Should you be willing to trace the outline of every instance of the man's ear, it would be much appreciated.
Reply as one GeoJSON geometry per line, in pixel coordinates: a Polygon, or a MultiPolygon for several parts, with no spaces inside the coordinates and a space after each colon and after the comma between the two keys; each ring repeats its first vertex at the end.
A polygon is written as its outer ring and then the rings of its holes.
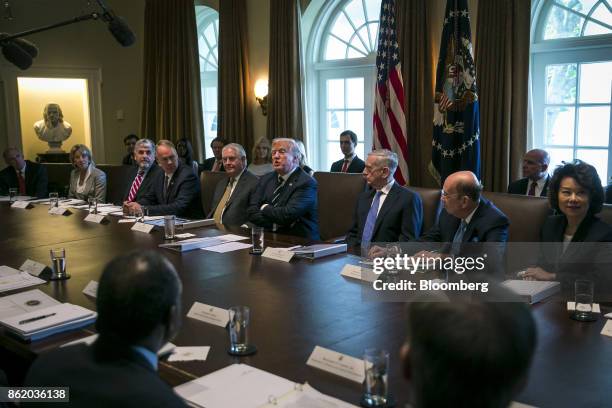
{"type": "Polygon", "coordinates": [[[401,348],[400,351],[400,357],[402,362],[403,374],[405,379],[410,380],[412,372],[410,360],[410,346],[408,343],[404,343],[401,348]]]}
{"type": "Polygon", "coordinates": [[[165,326],[166,330],[165,335],[165,342],[171,341],[178,333],[181,325],[181,321],[180,308],[175,304],[170,307],[167,314],[165,321],[165,326]]]}

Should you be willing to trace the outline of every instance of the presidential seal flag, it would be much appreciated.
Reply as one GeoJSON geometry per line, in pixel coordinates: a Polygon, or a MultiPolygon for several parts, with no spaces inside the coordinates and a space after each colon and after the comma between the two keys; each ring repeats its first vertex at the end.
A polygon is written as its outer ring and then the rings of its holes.
{"type": "Polygon", "coordinates": [[[447,0],[436,78],[432,148],[432,161],[429,167],[431,173],[441,185],[449,174],[461,170],[471,170],[480,179],[479,104],[476,83],[476,73],[472,48],[469,14],[466,0],[447,0]]]}
{"type": "Polygon", "coordinates": [[[401,186],[409,183],[407,162],[408,156],[406,129],[406,123],[404,111],[404,91],[395,20],[395,0],[383,0],[381,4],[380,23],[378,34],[377,65],[377,78],[375,96],[375,107],[373,119],[374,149],[386,148],[398,154],[399,165],[394,178],[401,186]]]}

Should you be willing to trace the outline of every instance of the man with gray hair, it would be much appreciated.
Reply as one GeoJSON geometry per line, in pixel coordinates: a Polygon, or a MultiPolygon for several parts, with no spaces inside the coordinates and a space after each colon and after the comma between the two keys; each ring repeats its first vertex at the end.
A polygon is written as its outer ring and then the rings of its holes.
{"type": "Polygon", "coordinates": [[[259,179],[247,169],[247,162],[245,150],[240,144],[235,143],[225,144],[222,150],[222,158],[223,166],[228,177],[217,183],[213,196],[211,209],[213,209],[207,218],[214,218],[216,223],[231,226],[240,226],[248,221],[247,211],[252,193],[256,187],[259,179]]]}
{"type": "Polygon", "coordinates": [[[14,147],[8,147],[3,153],[4,160],[8,166],[0,172],[0,195],[8,195],[10,188],[17,188],[20,196],[30,196],[38,198],[47,198],[48,180],[47,167],[44,165],[25,160],[20,150],[14,147]]]}
{"type": "Polygon", "coordinates": [[[398,165],[397,154],[386,149],[380,149],[369,152],[362,175],[370,188],[359,195],[354,215],[354,224],[347,234],[347,244],[351,246],[360,246],[364,248],[369,248],[372,242],[393,242],[414,240],[419,237],[423,218],[422,203],[419,195],[395,182],[393,177],[398,165]]]}
{"type": "Polygon", "coordinates": [[[522,166],[523,178],[513,182],[508,187],[508,193],[532,196],[546,197],[550,177],[548,173],[548,168],[550,161],[550,157],[547,151],[540,149],[534,149],[527,152],[524,157],[522,166]]]}
{"type": "Polygon", "coordinates": [[[131,202],[136,202],[144,197],[148,193],[152,186],[152,181],[155,177],[155,174],[160,171],[155,161],[155,145],[150,139],[140,139],[135,143],[133,153],[133,159],[134,163],[126,180],[131,181],[130,185],[126,187],[123,200],[125,206],[131,202]]]}
{"type": "Polygon", "coordinates": [[[279,233],[306,237],[312,240],[319,240],[317,201],[317,182],[299,167],[300,151],[294,139],[286,138],[278,138],[273,140],[271,153],[274,172],[265,175],[260,179],[257,187],[251,198],[248,213],[249,221],[257,225],[279,233]]]}

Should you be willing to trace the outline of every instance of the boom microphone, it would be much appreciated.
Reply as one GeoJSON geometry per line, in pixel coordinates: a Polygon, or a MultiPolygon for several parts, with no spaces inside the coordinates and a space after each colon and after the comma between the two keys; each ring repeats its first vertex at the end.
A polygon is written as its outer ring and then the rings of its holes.
{"type": "Polygon", "coordinates": [[[115,14],[114,11],[106,7],[103,0],[97,0],[104,13],[101,17],[104,21],[108,23],[108,29],[119,44],[125,47],[131,46],[135,41],[135,35],[123,19],[115,14]]]}
{"type": "Polygon", "coordinates": [[[28,69],[32,64],[33,60],[29,53],[27,52],[14,42],[10,41],[2,44],[2,53],[7,60],[21,69],[24,70],[28,69]]]}

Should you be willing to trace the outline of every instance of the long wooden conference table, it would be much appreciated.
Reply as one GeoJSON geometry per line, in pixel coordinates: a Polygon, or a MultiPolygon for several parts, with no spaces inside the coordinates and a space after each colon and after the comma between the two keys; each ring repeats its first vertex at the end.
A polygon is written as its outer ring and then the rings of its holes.
{"type": "MultiPolygon", "coordinates": [[[[153,249],[161,251],[175,266],[183,283],[182,307],[184,316],[195,301],[224,308],[236,305],[248,305],[251,309],[250,338],[259,350],[254,356],[239,358],[227,355],[228,333],[222,328],[185,317],[181,331],[173,342],[180,346],[212,346],[206,362],[160,362],[160,375],[172,385],[177,385],[235,363],[245,363],[297,382],[307,382],[320,391],[358,406],[362,385],[305,365],[309,355],[317,345],[360,358],[367,347],[380,347],[392,352],[388,387],[401,407],[410,400],[410,389],[401,372],[399,350],[405,338],[405,304],[362,301],[362,282],[341,277],[340,272],[345,263],[358,263],[355,256],[343,254],[312,261],[300,259],[287,263],[250,255],[248,249],[227,253],[216,253],[198,250],[183,253],[157,248],[163,241],[163,232],[155,231],[150,234],[131,231],[131,223],[118,223],[114,216],[108,224],[84,223],[85,211],[73,210],[70,216],[49,216],[46,205],[37,205],[32,210],[11,209],[5,201],[0,206],[0,264],[18,268],[27,258],[49,265],[49,249],[64,246],[71,280],[52,282],[36,287],[60,301],[73,303],[95,310],[95,300],[81,292],[91,280],[97,281],[105,264],[117,255],[133,249],[153,249]]],[[[563,304],[551,301],[532,306],[538,332],[538,344],[526,388],[516,399],[520,402],[540,407],[612,407],[612,338],[599,334],[605,322],[603,317],[593,323],[582,323],[570,320],[563,304]]],[[[0,363],[4,371],[23,370],[38,355],[69,341],[92,334],[93,328],[60,334],[28,345],[0,331],[0,352],[12,357],[0,363]]],[[[266,246],[289,246],[305,242],[299,238],[266,234],[266,246]]],[[[226,234],[213,226],[188,231],[202,237],[226,234]]]]}

